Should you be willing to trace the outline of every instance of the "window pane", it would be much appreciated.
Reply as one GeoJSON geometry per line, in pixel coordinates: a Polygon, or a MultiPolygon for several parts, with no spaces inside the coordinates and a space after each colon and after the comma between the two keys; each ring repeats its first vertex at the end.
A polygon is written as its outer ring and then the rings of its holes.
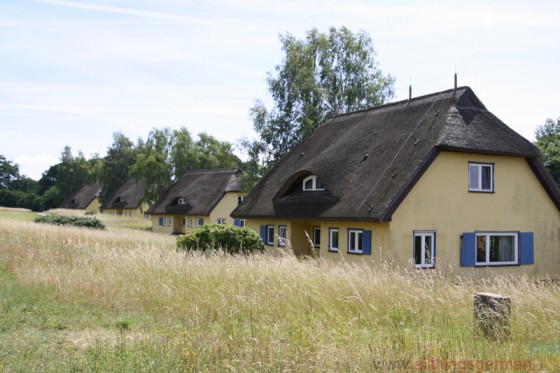
{"type": "Polygon", "coordinates": [[[486,260],[486,236],[477,236],[477,256],[476,258],[477,262],[485,262],[486,260]]]}
{"type": "Polygon", "coordinates": [[[514,261],[514,236],[490,236],[490,262],[509,262],[514,261]]]}
{"type": "Polygon", "coordinates": [[[356,249],[356,232],[349,232],[350,235],[349,240],[349,250],[351,251],[355,251],[356,249]]]}
{"type": "Polygon", "coordinates": [[[432,237],[431,235],[428,235],[424,236],[425,241],[424,244],[424,250],[425,260],[424,264],[427,265],[431,265],[432,263],[432,237]]]}
{"type": "Polygon", "coordinates": [[[316,183],[315,189],[319,190],[323,190],[324,189],[324,185],[317,179],[316,180],[315,179],[316,183]]]}
{"type": "Polygon", "coordinates": [[[313,227],[313,243],[315,247],[320,246],[320,235],[321,231],[320,228],[315,227],[314,229],[313,227]]]}
{"type": "Polygon", "coordinates": [[[479,189],[478,183],[478,171],[479,167],[476,165],[469,165],[469,189],[479,189]]]}
{"type": "Polygon", "coordinates": [[[334,229],[330,231],[330,248],[336,250],[338,250],[339,246],[338,242],[339,238],[338,234],[339,234],[338,230],[334,230],[334,229]]]}
{"type": "Polygon", "coordinates": [[[491,176],[492,167],[488,165],[489,166],[481,166],[481,173],[482,181],[481,179],[482,185],[483,186],[481,186],[483,190],[491,190],[491,180],[492,174],[491,176]]]}
{"type": "Polygon", "coordinates": [[[357,232],[358,240],[358,245],[357,249],[358,251],[362,251],[363,249],[363,241],[362,243],[363,233],[361,232],[357,232]]]}
{"type": "Polygon", "coordinates": [[[414,256],[415,264],[417,265],[421,265],[421,253],[422,241],[422,237],[418,235],[415,236],[414,247],[414,256]]]}
{"type": "Polygon", "coordinates": [[[304,183],[304,190],[312,190],[313,188],[313,178],[309,178],[311,179],[307,179],[304,183]]]}

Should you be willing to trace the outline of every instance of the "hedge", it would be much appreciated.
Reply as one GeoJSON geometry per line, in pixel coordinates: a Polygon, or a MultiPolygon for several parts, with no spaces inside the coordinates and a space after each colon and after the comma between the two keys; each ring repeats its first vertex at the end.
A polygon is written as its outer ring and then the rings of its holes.
{"type": "Polygon", "coordinates": [[[105,225],[95,217],[92,218],[88,217],[61,216],[61,215],[44,215],[36,218],[35,221],[37,223],[42,223],[56,225],[68,225],[72,226],[89,228],[94,229],[105,229],[105,225]]]}
{"type": "Polygon", "coordinates": [[[217,225],[205,225],[197,228],[193,232],[177,237],[177,250],[183,250],[187,251],[194,250],[199,251],[222,250],[228,253],[246,253],[261,252],[264,250],[264,246],[259,235],[253,231],[244,227],[240,227],[222,224],[217,225]]]}

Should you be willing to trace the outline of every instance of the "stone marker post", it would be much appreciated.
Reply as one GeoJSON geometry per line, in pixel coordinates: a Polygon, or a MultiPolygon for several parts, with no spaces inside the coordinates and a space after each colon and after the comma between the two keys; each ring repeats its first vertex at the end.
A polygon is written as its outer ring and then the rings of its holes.
{"type": "Polygon", "coordinates": [[[511,313],[511,298],[496,294],[488,293],[475,293],[474,298],[474,319],[475,327],[480,328],[484,335],[494,339],[503,339],[509,336],[509,329],[510,327],[509,320],[511,313]]]}

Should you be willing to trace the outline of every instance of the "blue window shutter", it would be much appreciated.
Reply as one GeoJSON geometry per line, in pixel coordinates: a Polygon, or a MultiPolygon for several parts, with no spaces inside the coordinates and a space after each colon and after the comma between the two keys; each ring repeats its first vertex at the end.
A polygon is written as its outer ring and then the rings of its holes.
{"type": "Polygon", "coordinates": [[[476,265],[476,257],[475,232],[471,233],[463,233],[462,239],[461,254],[461,260],[460,265],[463,267],[470,267],[476,265]]]}
{"type": "Polygon", "coordinates": [[[363,231],[362,242],[362,246],[363,244],[362,251],[363,255],[371,255],[371,242],[372,234],[371,230],[365,230],[363,231]]]}
{"type": "Polygon", "coordinates": [[[533,232],[523,232],[519,234],[519,264],[523,265],[534,264],[534,236],[533,232]]]}
{"type": "Polygon", "coordinates": [[[261,225],[260,228],[260,236],[263,242],[263,243],[267,244],[267,226],[265,225],[261,225]]]}
{"type": "Polygon", "coordinates": [[[200,224],[201,226],[204,225],[204,218],[201,218],[200,220],[200,224]]]}
{"type": "Polygon", "coordinates": [[[234,226],[235,226],[239,227],[240,225],[240,219],[234,219],[234,226]]]}

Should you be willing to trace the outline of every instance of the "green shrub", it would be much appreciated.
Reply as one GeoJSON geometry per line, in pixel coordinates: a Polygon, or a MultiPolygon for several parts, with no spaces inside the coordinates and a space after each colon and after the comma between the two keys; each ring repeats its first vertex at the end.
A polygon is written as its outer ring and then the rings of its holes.
{"type": "Polygon", "coordinates": [[[56,225],[68,225],[72,226],[89,228],[94,229],[105,229],[105,225],[95,217],[92,218],[88,217],[61,216],[61,215],[43,215],[36,218],[34,222],[56,225]]]}
{"type": "Polygon", "coordinates": [[[220,249],[228,253],[243,253],[262,252],[264,248],[261,238],[253,231],[244,227],[242,228],[235,226],[222,224],[218,225],[206,225],[198,228],[193,232],[177,237],[177,250],[194,250],[203,251],[216,250],[220,249]]]}

